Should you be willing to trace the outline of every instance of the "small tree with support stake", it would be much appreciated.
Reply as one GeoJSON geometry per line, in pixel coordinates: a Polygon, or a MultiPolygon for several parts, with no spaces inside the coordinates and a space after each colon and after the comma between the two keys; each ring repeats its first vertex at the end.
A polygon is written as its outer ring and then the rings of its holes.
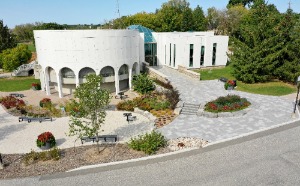
{"type": "Polygon", "coordinates": [[[94,74],[91,74],[86,77],[87,82],[82,84],[76,88],[74,95],[75,98],[79,98],[79,104],[81,109],[78,111],[80,112],[79,116],[75,114],[72,116],[69,125],[69,136],[76,136],[81,139],[83,136],[93,137],[91,136],[96,136],[96,140],[97,144],[98,152],[100,152],[99,143],[99,132],[101,125],[105,120],[106,115],[105,108],[109,105],[110,95],[108,91],[109,90],[101,89],[100,85],[102,81],[102,77],[94,74]]]}

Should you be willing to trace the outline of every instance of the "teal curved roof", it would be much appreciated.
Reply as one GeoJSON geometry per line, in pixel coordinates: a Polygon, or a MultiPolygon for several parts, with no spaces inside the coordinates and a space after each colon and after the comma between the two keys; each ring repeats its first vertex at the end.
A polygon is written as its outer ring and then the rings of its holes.
{"type": "Polygon", "coordinates": [[[154,31],[150,29],[140,25],[131,25],[126,28],[132,30],[137,30],[141,33],[144,33],[144,42],[147,43],[156,43],[156,41],[152,34],[153,31],[154,33],[154,31]]]}

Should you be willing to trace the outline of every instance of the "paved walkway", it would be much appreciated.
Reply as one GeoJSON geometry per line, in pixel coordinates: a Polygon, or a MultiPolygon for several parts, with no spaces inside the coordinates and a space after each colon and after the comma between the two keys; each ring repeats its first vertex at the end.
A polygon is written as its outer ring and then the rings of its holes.
{"type": "MultiPolygon", "coordinates": [[[[30,123],[26,121],[18,122],[18,117],[13,116],[9,114],[0,106],[0,152],[5,154],[18,153],[27,153],[31,151],[31,149],[37,151],[41,150],[36,146],[36,142],[37,136],[43,132],[49,131],[52,132],[56,139],[58,149],[59,148],[69,148],[75,146],[81,146],[80,140],[78,140],[74,143],[77,137],[70,137],[66,135],[69,130],[69,117],[55,118],[54,121],[44,121],[40,123],[38,121],[34,121],[30,123]]],[[[125,142],[129,141],[132,136],[136,136],[140,134],[152,131],[155,127],[149,123],[149,119],[139,114],[135,113],[133,115],[137,116],[137,120],[128,123],[123,115],[124,112],[120,111],[107,111],[107,116],[104,123],[101,127],[100,135],[107,134],[117,134],[120,142],[125,142]]],[[[91,145],[93,142],[87,142],[83,145],[91,145]]]]}
{"type": "Polygon", "coordinates": [[[196,137],[204,139],[210,142],[214,142],[231,138],[263,129],[293,121],[298,120],[298,118],[292,118],[293,106],[293,100],[284,97],[272,96],[267,96],[247,93],[234,90],[228,91],[224,89],[224,83],[217,80],[201,81],[193,79],[170,68],[165,67],[156,69],[166,75],[171,82],[171,84],[179,90],[181,100],[187,103],[204,104],[221,96],[225,96],[229,94],[235,94],[248,99],[253,104],[249,107],[252,108],[246,115],[237,117],[223,118],[211,118],[201,117],[194,115],[180,115],[170,124],[160,129],[159,130],[169,139],[181,137],[196,137]]]}

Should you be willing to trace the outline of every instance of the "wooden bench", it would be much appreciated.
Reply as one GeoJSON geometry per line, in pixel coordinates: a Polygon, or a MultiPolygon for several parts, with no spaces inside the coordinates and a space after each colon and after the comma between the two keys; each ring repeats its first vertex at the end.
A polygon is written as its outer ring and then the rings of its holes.
{"type": "MultiPolygon", "coordinates": [[[[102,135],[98,136],[99,140],[103,141],[104,142],[117,142],[118,140],[117,135],[102,135]]],[[[91,137],[82,137],[81,140],[82,145],[84,141],[85,142],[93,141],[93,144],[97,139],[97,137],[95,136],[91,137]]]]}
{"type": "Polygon", "coordinates": [[[220,77],[219,80],[220,81],[224,82],[224,83],[228,81],[228,79],[224,77],[220,77]]]}
{"type": "Polygon", "coordinates": [[[24,96],[24,94],[14,93],[10,93],[9,96],[11,96],[23,98],[24,96]]]}

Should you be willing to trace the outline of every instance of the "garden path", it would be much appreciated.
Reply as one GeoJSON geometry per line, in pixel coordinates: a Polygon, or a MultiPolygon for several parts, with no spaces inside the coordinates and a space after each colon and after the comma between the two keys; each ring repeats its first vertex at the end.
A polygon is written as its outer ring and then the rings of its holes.
{"type": "Polygon", "coordinates": [[[217,80],[201,81],[191,78],[173,69],[166,67],[157,68],[157,70],[166,75],[171,82],[172,85],[178,89],[180,93],[180,97],[183,102],[197,104],[204,104],[221,96],[225,96],[229,94],[234,94],[248,99],[253,104],[250,106],[251,110],[246,115],[226,118],[213,118],[201,117],[194,115],[179,115],[173,122],[166,126],[159,129],[167,138],[171,139],[181,137],[194,137],[201,138],[210,142],[216,142],[240,136],[260,130],[262,130],[280,125],[297,120],[298,120],[298,113],[296,118],[292,118],[293,106],[293,101],[285,97],[273,96],[269,96],[254,94],[233,90],[229,91],[224,89],[224,83],[217,80]]]}

